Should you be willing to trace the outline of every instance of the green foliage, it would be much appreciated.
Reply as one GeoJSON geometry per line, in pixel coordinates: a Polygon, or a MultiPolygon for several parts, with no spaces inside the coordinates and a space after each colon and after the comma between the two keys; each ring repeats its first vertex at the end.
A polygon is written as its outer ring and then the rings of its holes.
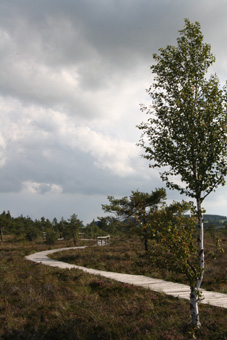
{"type": "Polygon", "coordinates": [[[226,108],[227,98],[226,88],[221,89],[216,75],[211,75],[209,79],[205,79],[209,67],[216,60],[212,54],[210,45],[203,43],[203,36],[201,32],[199,23],[192,24],[189,20],[185,20],[185,27],[180,32],[180,36],[177,40],[177,46],[168,46],[159,50],[160,54],[153,54],[156,64],[150,67],[155,76],[154,84],[147,90],[152,99],[152,108],[142,107],[151,116],[146,123],[142,123],[139,127],[143,132],[140,144],[145,150],[145,158],[152,161],[151,167],[168,166],[168,169],[161,174],[161,178],[166,181],[168,188],[177,189],[182,193],[202,200],[220,184],[224,184],[227,171],[227,163],[226,159],[227,151],[226,125],[227,121],[227,112],[226,108]],[[187,184],[185,188],[171,180],[171,176],[178,176],[187,184]],[[143,136],[148,140],[148,146],[143,136]]]}
{"type": "Polygon", "coordinates": [[[71,215],[70,219],[68,219],[67,229],[68,233],[69,236],[73,238],[74,244],[75,246],[76,244],[78,239],[79,233],[80,228],[82,228],[83,224],[81,220],[79,220],[76,214],[72,214],[74,215],[71,215]]]}
{"type": "Polygon", "coordinates": [[[25,237],[25,239],[29,241],[33,241],[37,239],[40,235],[41,234],[39,229],[35,226],[32,224],[28,224],[30,225],[26,226],[25,237]]]}
{"type": "Polygon", "coordinates": [[[203,37],[198,21],[194,24],[185,18],[185,25],[177,40],[177,46],[169,45],[165,48],[159,48],[159,54],[152,55],[156,63],[150,67],[155,76],[154,81],[148,92],[152,100],[152,107],[141,107],[149,116],[148,121],[139,126],[143,133],[139,144],[145,149],[144,157],[151,162],[150,167],[167,167],[160,175],[170,189],[177,189],[182,193],[196,199],[199,236],[198,237],[198,261],[200,268],[200,274],[197,278],[195,290],[191,291],[192,318],[194,325],[200,326],[197,304],[197,298],[200,294],[199,290],[203,279],[204,269],[204,233],[202,216],[203,210],[201,205],[204,199],[221,184],[224,185],[227,172],[227,87],[221,89],[217,76],[212,74],[208,80],[206,74],[209,68],[215,61],[210,45],[203,42],[203,37]],[[181,181],[185,183],[185,186],[179,184],[175,176],[179,176],[181,181]]]}
{"type": "Polygon", "coordinates": [[[195,236],[197,232],[197,218],[186,216],[185,213],[194,209],[193,204],[182,201],[181,203],[175,202],[167,206],[161,201],[166,198],[165,189],[158,189],[150,194],[138,192],[132,192],[132,196],[121,199],[115,199],[113,196],[109,197],[110,204],[102,207],[109,212],[115,212],[117,216],[132,217],[131,224],[134,228],[133,230],[137,233],[144,242],[146,251],[148,251],[148,241],[152,242],[148,256],[152,263],[158,263],[159,267],[174,271],[186,275],[191,287],[195,287],[197,279],[200,276],[201,270],[198,260],[197,240],[195,236]],[[162,203],[161,208],[157,205],[162,203]]]}
{"type": "Polygon", "coordinates": [[[164,207],[153,213],[150,218],[149,227],[152,233],[153,245],[149,255],[152,263],[156,263],[160,267],[170,270],[180,274],[185,274],[188,280],[190,287],[195,287],[197,280],[200,275],[201,269],[198,262],[197,241],[195,236],[197,231],[197,221],[196,217],[191,217],[185,216],[185,212],[191,209],[191,205],[189,203],[182,201],[181,203],[173,202],[170,206],[164,207]]]}
{"type": "Polygon", "coordinates": [[[134,217],[141,214],[144,214],[145,209],[156,209],[157,205],[163,202],[166,198],[166,194],[165,189],[161,188],[157,189],[150,194],[137,191],[132,191],[131,197],[124,197],[120,199],[115,199],[114,196],[109,196],[107,197],[110,203],[106,205],[102,205],[102,209],[106,212],[115,213],[115,215],[123,220],[130,217],[134,217]]]}
{"type": "Polygon", "coordinates": [[[105,230],[100,228],[97,223],[93,220],[93,221],[84,228],[83,227],[83,231],[84,233],[86,238],[90,238],[92,239],[97,237],[98,236],[104,236],[108,234],[105,230]]]}
{"type": "Polygon", "coordinates": [[[46,232],[45,236],[45,240],[46,244],[50,245],[55,244],[57,240],[59,235],[58,234],[54,229],[48,229],[46,232]]]}
{"type": "Polygon", "coordinates": [[[76,245],[79,237],[79,232],[80,230],[83,226],[83,222],[80,220],[79,220],[77,215],[76,214],[72,214],[68,220],[64,220],[62,217],[59,223],[58,222],[56,218],[54,218],[51,225],[54,232],[64,239],[67,240],[73,239],[74,245],[76,245]]]}
{"type": "Polygon", "coordinates": [[[9,211],[6,213],[4,210],[3,212],[0,216],[0,241],[3,242],[3,234],[6,233],[6,234],[8,233],[10,228],[11,216],[9,211]]]}
{"type": "Polygon", "coordinates": [[[150,236],[149,231],[147,227],[147,222],[150,217],[154,211],[158,210],[158,205],[162,204],[166,198],[166,193],[165,189],[161,188],[157,189],[150,194],[137,191],[132,191],[131,197],[124,197],[120,199],[116,199],[112,196],[108,196],[110,204],[106,205],[102,205],[102,209],[106,212],[115,213],[116,217],[125,222],[127,226],[131,226],[136,233],[140,236],[144,243],[145,250],[148,250],[148,240],[150,236]]]}
{"type": "Polygon", "coordinates": [[[60,222],[58,224],[58,229],[60,236],[64,238],[66,240],[70,239],[70,234],[68,228],[68,221],[64,220],[64,218],[61,218],[60,222]]]}
{"type": "Polygon", "coordinates": [[[33,221],[29,216],[25,217],[21,215],[21,216],[15,218],[11,217],[10,212],[3,212],[0,216],[0,233],[1,243],[4,239],[3,235],[13,235],[15,242],[19,240],[27,240],[31,242],[42,236],[42,239],[48,244],[54,244],[59,237],[60,236],[65,238],[69,240],[73,238],[74,244],[76,244],[78,237],[79,229],[83,226],[82,222],[77,217],[74,213],[67,221],[62,218],[59,223],[55,217],[51,224],[50,220],[43,217],[39,220],[33,221]]]}
{"type": "Polygon", "coordinates": [[[121,226],[119,224],[119,223],[118,219],[112,216],[109,216],[105,217],[98,217],[98,219],[97,224],[99,228],[107,234],[114,235],[118,235],[123,233],[121,226]]]}

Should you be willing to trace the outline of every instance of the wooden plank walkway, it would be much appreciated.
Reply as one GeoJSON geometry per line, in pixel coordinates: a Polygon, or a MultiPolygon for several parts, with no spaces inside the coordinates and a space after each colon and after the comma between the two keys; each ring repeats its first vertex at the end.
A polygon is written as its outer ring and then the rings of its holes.
{"type": "MultiPolygon", "coordinates": [[[[49,266],[56,267],[64,269],[71,269],[75,268],[94,275],[98,275],[115,280],[121,282],[138,286],[158,292],[162,292],[168,295],[180,298],[189,299],[190,295],[190,287],[186,285],[182,284],[175,283],[140,275],[136,275],[117,273],[93,269],[75,265],[55,260],[48,257],[48,255],[57,252],[73,249],[83,249],[87,247],[85,246],[81,247],[75,247],[55,249],[38,252],[25,257],[28,258],[27,259],[37,263],[41,263],[49,266]]],[[[208,291],[202,289],[203,297],[204,298],[201,303],[224,308],[227,308],[227,294],[220,293],[208,291]]]]}

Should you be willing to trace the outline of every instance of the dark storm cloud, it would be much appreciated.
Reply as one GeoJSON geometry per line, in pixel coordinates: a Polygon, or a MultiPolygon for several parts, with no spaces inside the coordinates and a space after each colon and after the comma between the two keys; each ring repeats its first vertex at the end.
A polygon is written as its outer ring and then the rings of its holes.
{"type": "Polygon", "coordinates": [[[168,43],[174,43],[177,32],[183,25],[183,17],[189,17],[193,20],[201,20],[205,31],[215,34],[218,15],[223,15],[226,5],[224,1],[199,1],[183,2],[178,0],[172,1],[150,1],[146,0],[138,1],[52,1],[15,1],[1,1],[0,14],[1,39],[0,78],[0,90],[3,94],[17,97],[24,101],[33,102],[40,105],[62,108],[77,115],[90,118],[94,115],[100,115],[100,110],[94,110],[83,98],[81,91],[95,92],[108,88],[110,83],[120,82],[121,77],[127,77],[138,68],[145,69],[152,63],[152,54],[168,43]]]}
{"type": "Polygon", "coordinates": [[[71,198],[76,196],[77,205],[82,211],[85,198],[90,197],[89,204],[96,204],[99,199],[101,203],[106,195],[124,196],[130,194],[131,190],[151,191],[156,186],[163,186],[157,174],[148,169],[148,164],[140,159],[139,152],[134,149],[139,137],[135,125],[146,118],[139,111],[139,105],[146,97],[145,88],[149,87],[152,80],[149,69],[152,62],[152,54],[168,44],[175,44],[179,29],[183,28],[185,18],[200,21],[206,42],[211,43],[213,52],[217,59],[214,69],[223,83],[227,76],[226,16],[227,4],[226,0],[194,0],[190,1],[174,0],[63,0],[0,0],[0,115],[1,119],[0,140],[0,192],[4,193],[8,205],[13,201],[13,193],[17,196],[15,203],[24,198],[30,208],[34,210],[44,209],[43,201],[47,199],[49,211],[55,211],[54,204],[66,210],[71,198]],[[30,194],[36,207],[29,202],[30,194]]]}

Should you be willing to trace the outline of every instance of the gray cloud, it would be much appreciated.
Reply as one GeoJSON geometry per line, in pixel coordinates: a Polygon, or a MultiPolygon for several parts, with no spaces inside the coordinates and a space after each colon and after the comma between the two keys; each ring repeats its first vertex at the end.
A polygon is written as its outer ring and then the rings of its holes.
{"type": "MultiPolygon", "coordinates": [[[[61,215],[76,212],[71,201],[75,200],[77,208],[85,215],[88,209],[92,214],[108,195],[125,196],[135,189],[150,191],[158,186],[163,186],[157,173],[149,169],[146,161],[139,156],[142,151],[135,146],[140,136],[135,126],[146,118],[139,111],[139,103],[149,101],[145,91],[153,80],[148,68],[152,63],[152,54],[168,44],[175,44],[179,29],[183,28],[185,16],[193,21],[197,20],[201,23],[206,42],[210,42],[217,61],[213,68],[223,83],[227,77],[226,18],[227,4],[225,0],[194,0],[186,2],[179,0],[146,0],[136,1],[130,0],[84,1],[66,0],[42,0],[38,1],[22,0],[1,0],[0,5],[0,189],[5,209],[17,211],[16,206],[24,210],[22,201],[33,216],[48,214],[53,215],[56,210],[62,209],[61,215]]],[[[226,192],[224,187],[217,196],[216,212],[224,207],[223,200],[226,204],[226,192]]],[[[181,197],[170,192],[169,198],[181,197]]]]}
{"type": "Polygon", "coordinates": [[[162,46],[175,41],[177,30],[183,26],[183,19],[186,15],[195,19],[201,19],[205,31],[213,38],[217,35],[216,18],[224,13],[226,5],[224,1],[213,2],[201,1],[195,1],[188,3],[182,3],[182,1],[144,1],[109,1],[105,2],[77,1],[41,1],[37,3],[28,1],[8,2],[3,1],[1,15],[1,48],[3,52],[0,59],[1,70],[0,77],[0,91],[5,95],[15,96],[21,100],[51,107],[60,107],[74,114],[86,116],[90,119],[95,114],[100,116],[101,110],[93,110],[88,101],[84,100],[82,93],[86,93],[88,99],[92,100],[91,91],[96,93],[109,88],[110,84],[121,82],[122,76],[127,77],[135,69],[148,67],[152,62],[152,53],[162,46]]]}

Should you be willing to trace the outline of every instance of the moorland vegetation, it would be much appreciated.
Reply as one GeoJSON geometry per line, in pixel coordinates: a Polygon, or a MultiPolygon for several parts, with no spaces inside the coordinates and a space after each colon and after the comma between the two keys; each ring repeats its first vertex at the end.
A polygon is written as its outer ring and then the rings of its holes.
{"type": "MultiPolygon", "coordinates": [[[[226,309],[205,305],[200,306],[202,328],[195,331],[191,326],[190,311],[188,301],[167,296],[140,288],[84,273],[76,269],[66,270],[48,267],[41,264],[35,264],[25,259],[26,254],[51,248],[74,246],[73,238],[69,240],[59,240],[53,245],[47,245],[43,239],[39,238],[34,241],[22,239],[18,241],[11,235],[5,235],[5,241],[1,243],[0,262],[0,338],[4,340],[24,340],[28,339],[61,340],[119,339],[140,339],[175,340],[192,339],[196,336],[199,340],[223,340],[227,338],[227,313],[226,309]]],[[[183,276],[178,276],[173,272],[158,268],[145,253],[143,244],[137,236],[128,233],[113,237],[110,246],[104,247],[89,247],[79,252],[56,253],[55,256],[62,260],[94,268],[149,275],[179,282],[184,282],[183,276]]],[[[227,251],[223,255],[219,255],[215,262],[208,262],[204,285],[207,289],[225,292],[227,281],[226,269],[227,251]]],[[[225,229],[214,232],[223,238],[223,247],[226,251],[227,237],[225,229]]],[[[207,249],[212,249],[212,236],[208,230],[205,235],[207,249]]],[[[86,245],[87,241],[78,240],[78,245],[86,245]]],[[[90,245],[95,243],[91,240],[90,245]]]]}

